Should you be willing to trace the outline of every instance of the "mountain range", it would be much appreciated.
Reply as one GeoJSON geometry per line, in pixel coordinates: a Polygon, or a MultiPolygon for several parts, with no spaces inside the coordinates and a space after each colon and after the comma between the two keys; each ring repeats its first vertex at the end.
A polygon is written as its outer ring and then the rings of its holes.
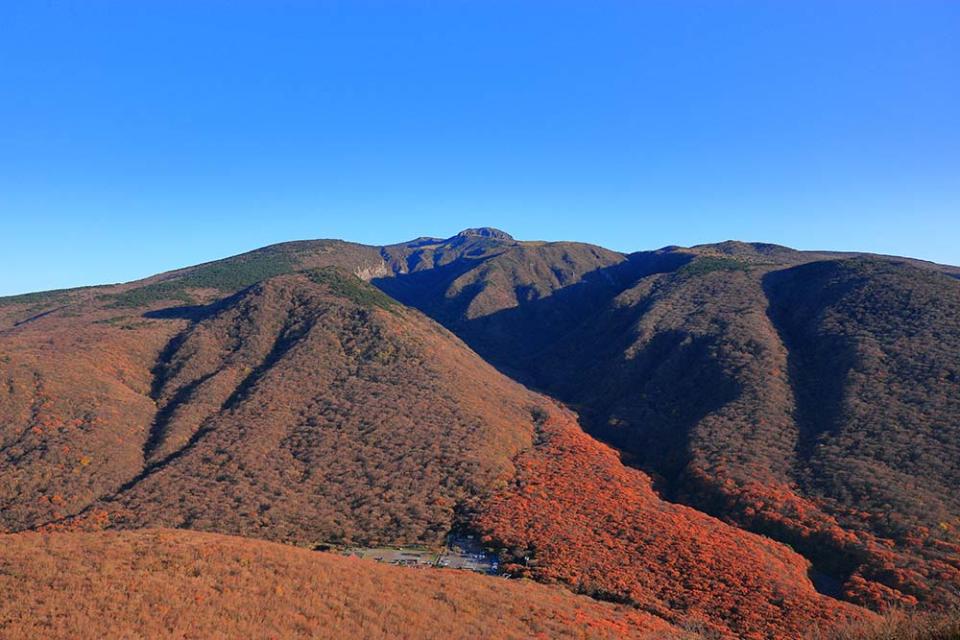
{"type": "MultiPolygon", "coordinates": [[[[501,230],[482,228],[379,247],[328,239],[286,243],[132,282],[0,298],[0,523],[9,551],[0,556],[0,587],[21,590],[44,582],[22,559],[64,563],[70,573],[116,549],[116,562],[132,567],[134,551],[175,565],[209,543],[231,558],[265,558],[283,575],[302,574],[306,562],[330,578],[296,588],[335,591],[339,581],[384,583],[384,599],[403,600],[405,591],[460,589],[447,605],[472,612],[443,636],[470,637],[479,612],[504,611],[505,590],[519,589],[574,637],[790,638],[870,619],[892,607],[948,611],[960,602],[960,268],[893,256],[795,250],[777,245],[733,242],[625,254],[582,243],[518,241],[501,230]],[[382,567],[294,547],[439,545],[451,531],[468,531],[497,553],[510,580],[470,575],[460,587],[444,572],[382,567]]],[[[490,637],[557,636],[556,628],[537,629],[511,610],[512,629],[490,637]]],[[[308,638],[331,613],[313,608],[301,632],[308,638]]],[[[0,624],[38,624],[7,608],[0,624]]],[[[119,585],[145,579],[133,570],[113,576],[119,585]]],[[[226,573],[224,563],[204,567],[222,578],[226,573]]]]}

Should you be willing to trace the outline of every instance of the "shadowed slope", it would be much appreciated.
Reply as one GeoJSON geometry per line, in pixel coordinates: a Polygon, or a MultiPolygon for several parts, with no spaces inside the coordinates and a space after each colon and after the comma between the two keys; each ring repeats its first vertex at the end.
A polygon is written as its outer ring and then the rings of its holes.
{"type": "MultiPolygon", "coordinates": [[[[616,286],[574,283],[538,298],[477,307],[481,292],[508,290],[495,276],[511,252],[505,252],[458,276],[460,280],[479,283],[467,296],[423,291],[424,299],[405,299],[439,319],[503,370],[572,404],[580,413],[588,430],[624,450],[627,460],[651,473],[661,494],[787,542],[813,560],[823,589],[874,607],[920,602],[939,607],[960,601],[960,566],[957,562],[960,510],[955,500],[959,454],[955,430],[960,383],[955,371],[960,348],[955,269],[893,258],[801,252],[773,245],[732,242],[646,254],[647,268],[624,271],[616,286]],[[518,335],[532,336],[533,349],[519,344],[518,335]]],[[[509,281],[515,289],[536,288],[542,277],[528,269],[509,281]]],[[[548,265],[557,258],[544,251],[538,255],[548,265]]],[[[405,275],[385,287],[402,287],[405,275]]],[[[596,271],[621,270],[622,262],[596,271]]]]}
{"type": "Polygon", "coordinates": [[[900,264],[858,258],[850,261],[817,263],[771,274],[764,280],[771,300],[770,313],[790,350],[790,372],[796,394],[797,448],[797,481],[803,494],[811,497],[847,529],[856,531],[870,555],[848,583],[850,592],[868,601],[881,595],[869,590],[869,581],[878,581],[922,601],[943,604],[960,601],[960,467],[960,284],[941,274],[900,264]],[[895,542],[892,553],[875,551],[873,537],[895,542]]]}
{"type": "MultiPolygon", "coordinates": [[[[689,256],[667,252],[649,252],[628,256],[587,244],[568,242],[540,243],[495,242],[483,239],[485,251],[480,255],[460,254],[431,269],[418,264],[418,270],[373,280],[376,285],[400,301],[420,309],[452,330],[480,354],[521,377],[529,359],[566,335],[641,275],[674,269],[688,260],[689,256]]],[[[434,248],[433,252],[448,255],[452,241],[445,241],[434,248]]]]}

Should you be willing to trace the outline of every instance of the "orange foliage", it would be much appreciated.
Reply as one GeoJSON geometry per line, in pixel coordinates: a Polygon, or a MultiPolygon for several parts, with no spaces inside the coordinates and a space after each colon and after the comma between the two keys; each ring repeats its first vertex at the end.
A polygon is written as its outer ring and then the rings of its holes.
{"type": "MultiPolygon", "coordinates": [[[[812,501],[798,496],[791,487],[782,484],[751,482],[737,484],[721,470],[713,475],[693,467],[690,472],[695,485],[710,487],[719,503],[713,509],[732,515],[736,522],[754,531],[766,533],[777,539],[786,540],[811,553],[846,558],[854,567],[842,588],[843,596],[852,602],[880,611],[895,607],[912,607],[918,604],[917,593],[932,599],[945,597],[938,594],[930,597],[936,590],[952,587],[960,590],[960,545],[935,538],[927,527],[912,527],[900,542],[878,537],[867,530],[864,523],[859,530],[844,529],[833,516],[812,501]],[[905,552],[904,547],[912,547],[915,552],[936,548],[944,559],[920,561],[905,552]]],[[[871,514],[849,510],[843,515],[848,523],[866,520],[871,514]]]]}
{"type": "Polygon", "coordinates": [[[868,612],[817,594],[807,576],[808,562],[785,546],[759,536],[746,533],[686,507],[663,502],[655,495],[646,474],[622,466],[614,451],[586,436],[569,416],[554,416],[542,423],[537,446],[519,455],[517,482],[491,500],[476,517],[475,524],[510,557],[509,571],[545,581],[559,581],[598,598],[631,603],[677,623],[694,621],[726,637],[753,638],[793,638],[816,625],[831,626],[851,618],[870,617],[868,612]]]}
{"type": "Polygon", "coordinates": [[[131,532],[48,534],[25,533],[0,537],[0,624],[0,637],[8,639],[192,638],[196,639],[269,638],[465,639],[588,638],[600,640],[690,638],[661,619],[626,606],[598,602],[560,588],[445,569],[405,569],[261,541],[195,532],[156,529],[131,532]]]}

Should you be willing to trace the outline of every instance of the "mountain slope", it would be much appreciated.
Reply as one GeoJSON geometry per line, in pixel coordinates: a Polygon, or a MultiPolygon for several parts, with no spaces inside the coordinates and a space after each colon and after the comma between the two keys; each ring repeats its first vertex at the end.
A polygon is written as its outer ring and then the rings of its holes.
{"type": "MultiPolygon", "coordinates": [[[[668,578],[680,558],[693,583],[652,589],[628,587],[625,601],[679,625],[697,621],[725,636],[783,637],[798,633],[817,620],[826,624],[866,614],[838,605],[814,591],[803,559],[711,518],[678,511],[648,491],[643,473],[625,470],[613,454],[584,445],[553,451],[543,425],[563,424],[567,436],[584,438],[574,420],[550,402],[496,372],[448,331],[336,266],[271,276],[236,292],[210,293],[190,288],[189,296],[210,301],[198,306],[153,299],[119,312],[115,299],[101,294],[5,331],[0,344],[12,357],[5,370],[26,377],[39,373],[64,410],[90,412],[80,427],[31,409],[30,402],[4,416],[4,434],[28,436],[6,447],[3,526],[10,530],[66,531],[167,526],[245,535],[306,545],[332,542],[382,544],[436,543],[454,526],[472,525],[498,541],[513,540],[525,512],[509,515],[515,489],[529,482],[528,460],[557,457],[556,495],[540,508],[576,513],[569,496],[590,495],[601,486],[612,492],[588,517],[591,533],[575,544],[605,545],[627,575],[668,578]],[[699,540],[725,549],[711,565],[697,563],[699,540]],[[760,625],[755,618],[760,601],[781,612],[760,625]],[[709,604],[706,595],[729,590],[727,598],[709,604]],[[647,545],[639,552],[631,530],[638,530],[647,545]]],[[[592,575],[593,555],[565,542],[561,530],[535,532],[524,544],[535,549],[566,548],[566,554],[533,554],[542,570],[530,575],[597,596],[619,592],[619,585],[586,588],[579,577],[592,575]]],[[[21,386],[14,379],[9,398],[19,399],[21,386]]],[[[462,245],[491,240],[470,235],[462,245]]]]}
{"type": "Polygon", "coordinates": [[[454,510],[479,497],[486,488],[511,475],[510,457],[531,441],[530,394],[496,373],[443,330],[345,273],[328,270],[301,276],[284,276],[256,285],[215,315],[200,321],[183,336],[161,372],[160,410],[146,475],[111,499],[108,508],[119,507],[124,526],[158,523],[288,540],[384,543],[438,542],[452,526],[454,510]],[[375,302],[369,305],[335,294],[348,287],[375,302]],[[480,387],[497,402],[471,394],[480,387]]]}
{"type": "MultiPolygon", "coordinates": [[[[102,410],[132,395],[140,412],[124,411],[114,424],[71,425],[31,428],[35,415],[10,414],[9,433],[26,430],[31,448],[21,455],[22,439],[5,448],[5,475],[33,482],[8,482],[3,522],[10,529],[30,528],[69,515],[107,517],[124,526],[165,524],[300,541],[438,542],[452,525],[454,510],[511,472],[510,458],[531,440],[530,404],[538,399],[490,368],[443,329],[352,276],[332,267],[271,278],[204,309],[174,309],[146,316],[170,318],[130,332],[154,332],[153,325],[171,321],[183,329],[170,336],[151,367],[141,365],[137,389],[91,396],[87,385],[74,385],[61,402],[102,410]],[[61,474],[63,455],[85,456],[68,474],[61,474]],[[114,444],[121,445],[124,457],[117,459],[114,444]],[[109,471],[109,482],[93,480],[109,471]],[[489,396],[473,393],[483,387],[489,396]]],[[[64,387],[62,353],[42,351],[35,356],[36,371],[61,364],[54,376],[64,387]]],[[[110,339],[125,333],[84,335],[84,325],[77,340],[118,348],[110,339]]]]}
{"type": "Polygon", "coordinates": [[[473,523],[504,556],[512,572],[544,581],[557,581],[600,599],[631,604],[684,627],[693,624],[714,636],[726,638],[797,638],[817,628],[830,629],[848,620],[870,618],[868,612],[816,593],[808,577],[809,563],[793,551],[766,538],[745,533],[690,508],[665,502],[656,495],[646,474],[623,466],[614,451],[583,434],[569,413],[545,415],[538,423],[537,446],[525,450],[517,459],[518,473],[514,481],[484,504],[473,523]]]}
{"type": "Polygon", "coordinates": [[[960,598],[957,527],[960,510],[954,500],[958,456],[956,358],[960,285],[935,272],[878,260],[860,259],[812,263],[784,270],[727,268],[684,272],[644,279],[618,297],[607,311],[529,368],[549,390],[581,406],[586,423],[594,432],[632,455],[634,463],[654,473],[664,494],[788,543],[808,556],[836,591],[857,602],[880,608],[891,602],[948,605],[960,598]]]}
{"type": "Polygon", "coordinates": [[[326,240],[288,243],[128,284],[0,299],[0,528],[49,531],[162,526],[205,530],[297,543],[436,544],[453,527],[471,526],[502,551],[512,572],[637,607],[675,625],[697,624],[722,637],[784,638],[870,614],[817,591],[879,609],[894,603],[947,607],[958,600],[956,473],[957,283],[934,266],[883,258],[810,254],[772,245],[735,243],[625,255],[584,244],[519,242],[496,230],[474,229],[445,240],[428,238],[380,248],[326,240]],[[501,374],[489,364],[572,405],[589,432],[616,446],[622,456],[584,435],[572,414],[501,374]]]}
{"type": "Polygon", "coordinates": [[[26,534],[0,536],[0,592],[19,596],[0,598],[0,636],[7,638],[194,638],[217,639],[248,637],[305,638],[476,638],[517,639],[534,637],[616,639],[631,638],[647,640],[690,637],[655,617],[633,609],[576,596],[560,588],[448,570],[409,570],[254,540],[183,531],[153,530],[146,531],[48,535],[26,534]]]}
{"type": "Polygon", "coordinates": [[[941,607],[960,602],[957,487],[957,377],[958,329],[956,269],[885,257],[801,252],[766,244],[727,243],[633,255],[585,270],[576,282],[554,289],[545,275],[566,262],[546,250],[538,253],[543,269],[510,271],[511,248],[462,273],[458,278],[475,283],[471,291],[404,288],[405,275],[377,284],[440,320],[504,371],[567,402],[579,411],[589,431],[621,449],[631,463],[651,473],[661,494],[791,544],[815,562],[821,589],[873,607],[918,602],[941,607]],[[509,299],[510,290],[541,290],[541,297],[509,299]],[[502,304],[477,306],[480,297],[502,304]],[[512,273],[507,282],[493,274],[512,273]]]}

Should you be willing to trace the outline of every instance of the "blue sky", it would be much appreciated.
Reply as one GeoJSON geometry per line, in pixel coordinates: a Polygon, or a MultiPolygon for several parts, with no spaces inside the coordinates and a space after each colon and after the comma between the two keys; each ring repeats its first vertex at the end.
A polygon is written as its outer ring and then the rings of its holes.
{"type": "Polygon", "coordinates": [[[576,239],[625,251],[735,239],[769,241],[797,247],[881,251],[960,265],[960,3],[922,1],[672,2],[536,2],[481,0],[348,2],[49,0],[0,4],[0,294],[127,280],[285,240],[331,236],[379,245],[422,235],[446,236],[469,226],[498,226],[523,239],[576,239]]]}

